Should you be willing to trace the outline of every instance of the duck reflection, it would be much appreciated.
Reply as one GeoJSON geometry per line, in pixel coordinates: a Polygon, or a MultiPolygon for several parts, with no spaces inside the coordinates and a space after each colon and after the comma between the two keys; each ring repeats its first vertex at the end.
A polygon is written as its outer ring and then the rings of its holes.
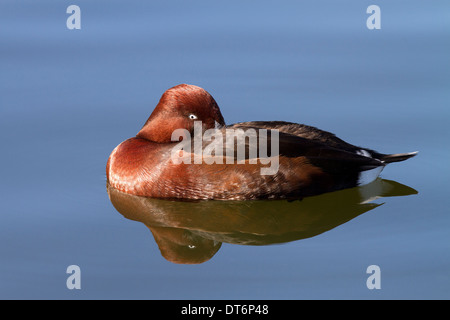
{"type": "Polygon", "coordinates": [[[126,218],[144,223],[151,231],[163,257],[173,263],[192,264],[202,263],[212,258],[220,248],[223,242],[244,245],[266,245],[286,242],[313,237],[336,227],[383,204],[372,203],[377,198],[417,194],[416,190],[396,182],[379,178],[373,182],[364,186],[325,194],[294,201],[277,200],[269,201],[202,201],[196,202],[174,201],[146,198],[123,193],[107,185],[108,193],[113,206],[126,218]]]}

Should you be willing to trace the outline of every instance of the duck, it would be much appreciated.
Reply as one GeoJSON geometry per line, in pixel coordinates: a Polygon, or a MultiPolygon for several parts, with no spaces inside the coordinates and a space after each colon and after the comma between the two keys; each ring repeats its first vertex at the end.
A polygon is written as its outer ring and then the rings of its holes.
{"type": "Polygon", "coordinates": [[[284,121],[257,121],[243,122],[227,125],[217,103],[210,93],[200,87],[189,84],[179,84],[165,91],[153,111],[136,136],[123,141],[111,152],[106,165],[106,178],[108,186],[122,192],[138,196],[170,200],[194,201],[209,200],[294,200],[334,191],[366,185],[377,179],[384,167],[391,163],[403,161],[415,156],[419,152],[389,154],[353,145],[339,138],[334,134],[312,126],[284,121]]]}

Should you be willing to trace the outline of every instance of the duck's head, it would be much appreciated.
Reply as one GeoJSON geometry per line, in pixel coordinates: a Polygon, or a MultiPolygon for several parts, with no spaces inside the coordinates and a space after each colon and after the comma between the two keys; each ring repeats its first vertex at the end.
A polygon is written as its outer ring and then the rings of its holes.
{"type": "Polygon", "coordinates": [[[172,133],[177,129],[185,129],[192,133],[194,128],[194,121],[201,121],[203,130],[215,128],[217,125],[221,126],[225,125],[224,119],[216,102],[212,96],[205,90],[197,86],[185,84],[180,84],[165,91],[156,107],[142,128],[137,135],[137,137],[160,143],[164,143],[171,142],[172,133]]]}

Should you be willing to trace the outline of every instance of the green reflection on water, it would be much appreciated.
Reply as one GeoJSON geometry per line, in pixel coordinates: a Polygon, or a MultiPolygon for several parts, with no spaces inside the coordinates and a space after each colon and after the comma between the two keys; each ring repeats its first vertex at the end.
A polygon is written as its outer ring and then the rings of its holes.
{"type": "Polygon", "coordinates": [[[126,218],[144,223],[150,229],[163,257],[172,262],[185,264],[202,263],[212,258],[220,248],[223,242],[244,245],[267,245],[292,241],[313,237],[336,227],[383,204],[371,202],[378,198],[418,194],[416,190],[396,182],[379,178],[370,184],[361,187],[348,189],[294,201],[281,200],[265,201],[203,201],[193,202],[164,200],[133,196],[116,190],[108,186],[107,188],[110,199],[115,208],[126,218]]]}

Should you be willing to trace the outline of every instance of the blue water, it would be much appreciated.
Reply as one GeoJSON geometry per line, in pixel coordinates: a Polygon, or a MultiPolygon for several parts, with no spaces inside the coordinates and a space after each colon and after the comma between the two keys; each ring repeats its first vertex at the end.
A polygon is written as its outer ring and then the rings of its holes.
{"type": "Polygon", "coordinates": [[[1,0],[0,7],[0,130],[2,138],[0,193],[2,202],[0,220],[0,299],[365,299],[450,299],[450,217],[448,197],[450,118],[450,4],[446,1],[290,1],[228,2],[194,1],[25,1],[1,0]],[[227,123],[254,120],[284,120],[308,124],[333,132],[349,142],[388,153],[420,151],[418,156],[406,162],[389,166],[382,173],[383,178],[393,180],[417,190],[418,194],[376,200],[384,204],[314,237],[269,245],[245,245],[223,242],[219,251],[208,261],[195,265],[175,264],[163,258],[152,235],[144,224],[124,217],[111,204],[106,190],[105,167],[108,156],[117,144],[137,133],[165,90],[179,83],[195,84],[208,90],[218,102],[227,123]],[[381,9],[381,30],[370,30],[366,27],[367,7],[376,3],[381,9]],[[67,6],[77,4],[81,10],[81,30],[69,30],[66,26],[67,6]],[[66,288],[66,267],[74,264],[81,268],[81,290],[66,288]],[[381,289],[368,290],[366,268],[377,264],[381,271],[381,289]]]}

